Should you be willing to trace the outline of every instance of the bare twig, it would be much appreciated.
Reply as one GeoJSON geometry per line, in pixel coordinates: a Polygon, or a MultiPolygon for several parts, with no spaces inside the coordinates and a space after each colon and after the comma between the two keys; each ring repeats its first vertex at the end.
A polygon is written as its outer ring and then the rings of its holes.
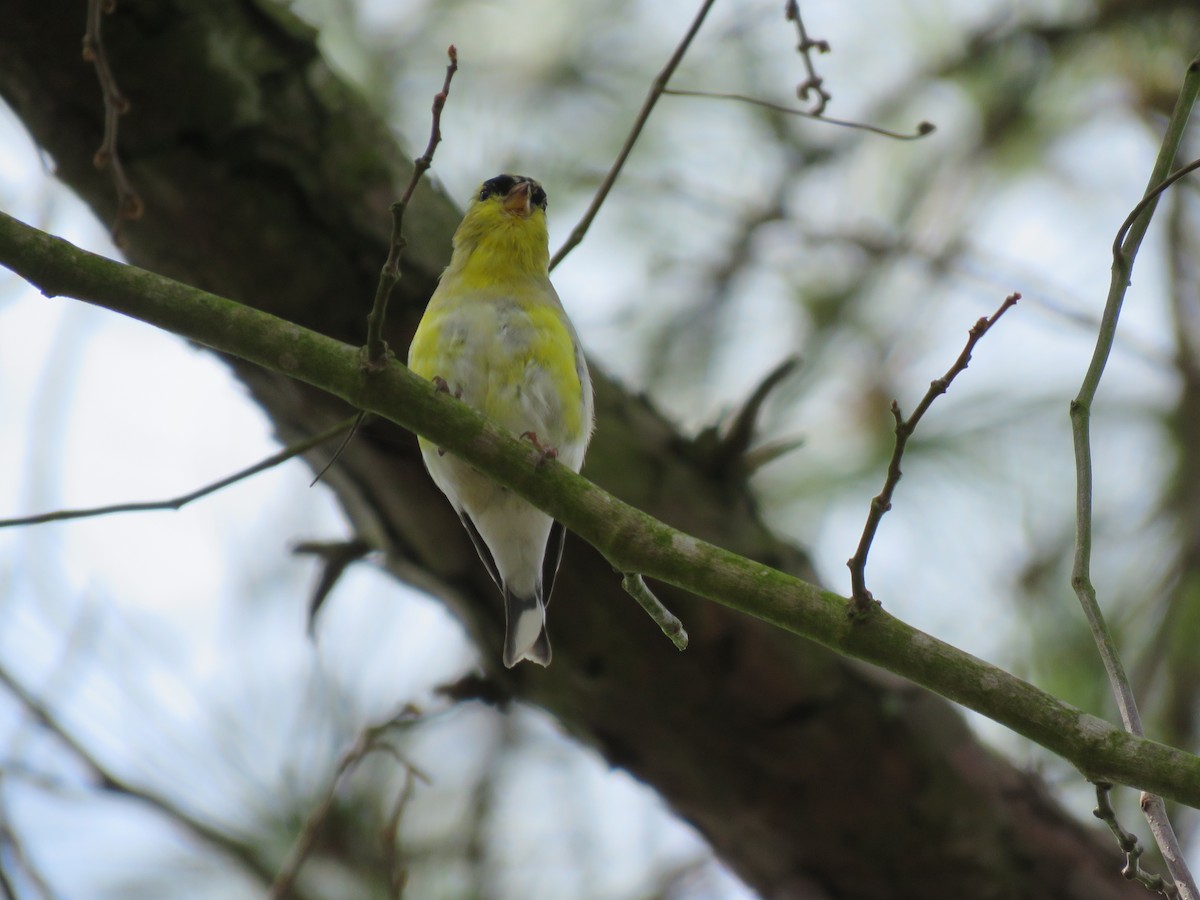
{"type": "Polygon", "coordinates": [[[1020,299],[1020,293],[1012,293],[990,318],[980,318],[970,330],[966,345],[953,365],[942,377],[931,382],[929,389],[914,412],[907,420],[903,418],[897,401],[893,401],[891,411],[895,421],[896,440],[883,488],[871,501],[869,513],[855,554],[847,563],[851,573],[852,591],[849,607],[852,615],[861,616],[869,612],[876,603],[866,586],[865,573],[867,558],[881,520],[890,508],[894,490],[902,475],[900,464],[909,437],[937,397],[946,392],[955,377],[968,367],[974,347],[1000,317],[1020,299]]]}
{"type": "Polygon", "coordinates": [[[401,760],[404,770],[404,783],[396,798],[381,834],[384,856],[388,866],[388,900],[398,900],[403,894],[408,874],[398,850],[399,843],[398,839],[399,823],[408,804],[415,792],[416,781],[419,776],[428,783],[428,778],[420,775],[419,771],[405,761],[401,760]]]}
{"type": "Polygon", "coordinates": [[[827,41],[810,38],[804,25],[797,0],[787,0],[785,7],[786,18],[795,23],[798,35],[797,49],[800,53],[807,72],[807,79],[796,86],[796,95],[802,101],[807,101],[812,94],[817,95],[810,110],[801,110],[738,93],[677,89],[664,89],[661,93],[673,96],[727,100],[745,103],[789,115],[802,117],[840,127],[862,130],[897,140],[906,141],[916,140],[935,132],[935,126],[927,121],[920,122],[913,133],[907,134],[867,123],[825,117],[824,113],[832,96],[824,87],[824,79],[816,73],[811,51],[826,53],[831,49],[827,41]]]}
{"type": "Polygon", "coordinates": [[[144,211],[144,204],[125,172],[117,148],[119,118],[130,110],[130,104],[121,92],[110,67],[101,33],[103,15],[112,13],[116,7],[116,0],[88,0],[86,31],[83,40],[83,59],[94,64],[103,96],[105,115],[105,124],[102,142],[94,157],[94,164],[98,169],[111,168],[117,196],[117,208],[111,232],[114,243],[121,247],[124,243],[120,230],[122,221],[139,219],[144,211]]]}
{"type": "Polygon", "coordinates": [[[329,459],[316,474],[310,483],[310,488],[316,485],[339,458],[356,434],[366,419],[367,415],[364,411],[359,411],[354,418],[352,423],[343,439],[329,459]]]}
{"type": "Polygon", "coordinates": [[[32,525],[130,512],[177,510],[194,501],[282,463],[308,451],[347,430],[354,424],[356,416],[345,420],[316,435],[292,445],[257,463],[210,484],[188,493],[174,498],[158,501],[124,503],[78,510],[63,510],[24,517],[0,519],[0,528],[32,525]]]}
{"type": "Polygon", "coordinates": [[[824,79],[817,74],[812,58],[812,53],[814,49],[821,53],[827,53],[831,50],[828,41],[810,38],[804,25],[797,0],[786,0],[785,15],[788,20],[795,23],[798,39],[797,50],[801,55],[807,74],[806,80],[797,85],[796,92],[798,99],[805,102],[813,92],[817,96],[810,114],[815,117],[821,116],[832,97],[824,87],[824,79]]]}
{"type": "Polygon", "coordinates": [[[1121,850],[1125,855],[1126,862],[1121,873],[1126,880],[1134,881],[1146,888],[1173,900],[1180,897],[1178,888],[1158,875],[1149,872],[1140,867],[1140,858],[1144,852],[1136,836],[1126,830],[1120,825],[1109,797],[1113,785],[1103,782],[1095,782],[1097,805],[1092,814],[1104,822],[1115,837],[1121,850]]]}
{"type": "Polygon", "coordinates": [[[667,88],[662,93],[671,96],[726,100],[746,103],[789,115],[801,117],[836,126],[866,131],[896,140],[905,141],[917,140],[934,132],[936,128],[931,122],[921,121],[912,133],[902,133],[866,123],[832,118],[817,113],[793,108],[738,93],[718,92],[667,88]]]}
{"type": "Polygon", "coordinates": [[[1177,896],[1186,900],[1195,900],[1197,893],[1196,885],[1179,842],[1169,818],[1164,801],[1160,796],[1147,792],[1141,792],[1139,796],[1139,805],[1160,851],[1175,882],[1173,886],[1177,896]]]}
{"type": "Polygon", "coordinates": [[[553,270],[583,239],[611,190],[660,97],[664,92],[670,79],[686,53],[704,21],[715,0],[703,0],[701,6],[682,39],[663,68],[654,79],[630,131],[613,164],[598,188],[591,203],[564,243],[555,253],[550,262],[549,269],[553,270]]]}
{"type": "MultiPolygon", "coordinates": [[[[1149,227],[1161,193],[1190,171],[1200,168],[1200,160],[1171,173],[1192,109],[1200,93],[1200,57],[1189,65],[1144,195],[1121,226],[1114,241],[1111,281],[1093,355],[1079,391],[1070,406],[1076,469],[1076,537],[1071,583],[1087,619],[1126,730],[1139,737],[1145,736],[1133,691],[1102,612],[1091,576],[1093,473],[1090,434],[1090,412],[1114,342],[1119,317],[1140,245],[1149,227]]],[[[1141,804],[1153,834],[1183,900],[1197,900],[1200,894],[1184,858],[1160,797],[1144,794],[1141,804]]]]}
{"type": "MultiPolygon", "coordinates": [[[[1182,177],[1200,168],[1200,159],[1197,159],[1177,170],[1153,187],[1148,189],[1145,195],[1133,209],[1127,217],[1118,231],[1114,240],[1112,252],[1114,260],[1114,266],[1120,264],[1121,258],[1126,251],[1125,243],[1130,231],[1134,226],[1138,219],[1152,204],[1156,204],[1158,197],[1182,177]]],[[[1132,252],[1136,255],[1136,246],[1132,252]]]]}
{"type": "Polygon", "coordinates": [[[766,375],[747,399],[732,421],[725,436],[725,444],[733,454],[740,455],[748,449],[763,405],[770,394],[779,384],[796,369],[800,361],[797,356],[789,356],[782,361],[766,375]]]}
{"type": "MultiPolygon", "coordinates": [[[[775,387],[797,368],[800,361],[797,356],[789,356],[769,372],[756,387],[722,430],[714,426],[706,430],[695,442],[695,446],[704,446],[703,459],[706,468],[716,476],[728,474],[735,465],[740,466],[744,464],[754,436],[762,406],[775,387]]],[[[788,442],[789,447],[795,446],[793,442],[788,442]]]]}
{"type": "Polygon", "coordinates": [[[307,633],[311,639],[314,634],[315,622],[317,614],[340,577],[350,565],[366,556],[372,549],[370,544],[359,537],[348,541],[326,542],[307,541],[298,544],[291,550],[295,554],[316,556],[322,563],[319,578],[310,598],[307,609],[307,633]]]}
{"type": "Polygon", "coordinates": [[[747,474],[752,474],[767,465],[795,451],[806,443],[803,438],[793,437],[765,443],[748,450],[743,456],[741,462],[742,470],[747,474]]]}
{"type": "Polygon", "coordinates": [[[321,799],[311,810],[287,858],[279,870],[267,894],[268,900],[282,900],[290,894],[299,872],[336,800],[338,789],[344,779],[366,756],[378,751],[386,752],[393,756],[411,773],[425,781],[429,778],[402,757],[396,749],[383,738],[386,734],[397,727],[417,721],[421,712],[407,703],[400,711],[386,720],[364,728],[339,760],[329,784],[321,799]]]}
{"type": "Polygon", "coordinates": [[[452,45],[447,50],[449,59],[442,88],[434,97],[432,107],[432,121],[429,141],[424,153],[414,161],[414,169],[408,185],[401,197],[391,205],[392,228],[388,255],[381,272],[372,308],[368,316],[368,331],[365,360],[368,367],[373,368],[386,364],[390,352],[383,338],[383,331],[389,299],[401,276],[400,256],[407,243],[402,231],[403,219],[409,203],[422,176],[431,166],[435,150],[442,138],[440,128],[441,116],[449,93],[451,82],[458,67],[456,46],[452,45]]]}
{"type": "Polygon", "coordinates": [[[663,632],[680,651],[685,650],[688,644],[688,635],[681,621],[662,604],[645,583],[641,575],[627,572],[622,579],[622,588],[633,597],[654,620],[663,632]]]}

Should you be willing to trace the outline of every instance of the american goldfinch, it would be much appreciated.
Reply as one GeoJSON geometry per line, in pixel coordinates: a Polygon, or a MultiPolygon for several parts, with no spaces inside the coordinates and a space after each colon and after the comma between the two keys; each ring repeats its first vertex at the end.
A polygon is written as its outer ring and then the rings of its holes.
{"type": "MultiPolygon", "coordinates": [[[[514,434],[529,439],[540,451],[579,472],[593,428],[593,391],[579,340],[550,281],[545,191],[535,180],[503,173],[481,184],[453,238],[453,254],[430,301],[409,349],[409,367],[514,434]]],[[[562,525],[466,464],[422,439],[419,443],[428,472],[460,516],[484,564],[504,595],[507,627],[502,660],[509,668],[524,658],[544,666],[551,662],[551,649],[545,626],[545,612],[561,557],[565,533],[562,525]]]]}

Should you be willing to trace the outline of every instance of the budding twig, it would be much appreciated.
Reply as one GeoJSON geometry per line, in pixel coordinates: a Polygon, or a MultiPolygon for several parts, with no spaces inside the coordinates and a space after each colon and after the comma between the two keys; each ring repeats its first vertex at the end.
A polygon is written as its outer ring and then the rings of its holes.
{"type": "Polygon", "coordinates": [[[828,53],[831,47],[826,40],[810,38],[802,18],[797,0],[787,0],[785,7],[785,18],[795,23],[798,39],[797,50],[800,54],[807,73],[806,80],[797,85],[796,92],[798,99],[805,101],[813,94],[817,95],[813,107],[808,113],[814,117],[821,117],[832,96],[824,87],[824,80],[817,72],[811,55],[814,49],[821,53],[828,53]]]}
{"type": "Polygon", "coordinates": [[[112,240],[120,247],[124,244],[120,229],[122,221],[139,219],[144,211],[144,204],[125,172],[117,148],[119,118],[130,110],[130,103],[121,92],[110,67],[101,32],[102,16],[114,12],[117,0],[88,0],[86,31],[83,40],[83,59],[94,64],[102,92],[105,114],[104,132],[101,144],[94,157],[94,163],[97,169],[110,168],[117,196],[117,208],[111,231],[112,240]]]}
{"type": "Polygon", "coordinates": [[[680,89],[665,89],[663,93],[671,96],[726,100],[746,103],[789,115],[805,118],[835,126],[866,131],[896,140],[905,141],[917,140],[934,132],[936,128],[931,122],[921,121],[912,133],[902,133],[867,123],[832,118],[813,112],[796,109],[753,97],[744,94],[680,89]]]}
{"type": "Polygon", "coordinates": [[[368,316],[368,331],[365,362],[368,368],[375,368],[386,364],[390,352],[383,338],[383,332],[388,303],[395,286],[401,278],[400,256],[407,243],[402,231],[404,215],[421,177],[431,166],[435,150],[442,138],[440,126],[441,116],[449,93],[451,82],[458,68],[457,50],[452,44],[447,51],[449,59],[442,88],[434,97],[432,107],[432,120],[430,138],[424,153],[414,161],[414,167],[408,186],[400,198],[391,205],[392,227],[388,254],[381,272],[372,308],[368,316]]]}
{"type": "Polygon", "coordinates": [[[938,396],[945,393],[954,379],[968,367],[974,347],[1000,317],[1020,299],[1020,293],[1012,293],[990,318],[980,318],[970,330],[967,343],[952,367],[941,377],[931,382],[929,390],[908,420],[903,418],[897,401],[893,400],[891,411],[895,421],[896,441],[883,489],[871,502],[868,516],[856,552],[847,563],[851,573],[852,588],[850,610],[852,615],[859,616],[867,614],[876,602],[865,584],[865,568],[869,552],[882,518],[891,507],[893,493],[902,475],[900,464],[907,442],[921,419],[938,396]]]}

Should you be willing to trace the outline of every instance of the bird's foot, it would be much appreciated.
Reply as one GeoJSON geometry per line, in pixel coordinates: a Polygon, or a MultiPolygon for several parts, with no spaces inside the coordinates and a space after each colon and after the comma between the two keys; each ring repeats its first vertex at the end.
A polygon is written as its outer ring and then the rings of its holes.
{"type": "MultiPolygon", "coordinates": [[[[434,384],[436,391],[449,394],[450,390],[448,382],[439,375],[435,375],[429,380],[434,384]]],[[[438,446],[437,451],[438,456],[441,457],[445,455],[445,449],[438,446]]],[[[454,395],[456,399],[460,399],[461,393],[461,387],[454,395]]]]}
{"type": "MultiPolygon", "coordinates": [[[[462,390],[461,385],[452,392],[451,391],[448,383],[441,375],[436,375],[430,378],[437,391],[450,394],[456,399],[461,400],[462,390]]],[[[437,452],[439,457],[444,456],[445,452],[444,448],[438,447],[437,452]]]]}
{"type": "Polygon", "coordinates": [[[536,465],[540,466],[548,459],[556,459],[558,455],[557,449],[552,446],[544,446],[539,440],[535,432],[531,431],[527,431],[519,435],[521,439],[529,440],[533,445],[539,454],[536,465]]]}
{"type": "Polygon", "coordinates": [[[441,376],[436,375],[430,378],[437,391],[450,394],[456,399],[461,400],[462,392],[461,386],[451,392],[448,382],[441,376]]]}

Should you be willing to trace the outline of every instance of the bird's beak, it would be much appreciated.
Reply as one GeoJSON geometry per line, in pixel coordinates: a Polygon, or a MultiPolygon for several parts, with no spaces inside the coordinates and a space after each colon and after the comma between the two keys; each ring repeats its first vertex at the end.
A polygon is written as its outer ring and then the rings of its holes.
{"type": "Polygon", "coordinates": [[[503,205],[505,210],[510,213],[522,217],[529,217],[533,211],[530,201],[530,184],[526,182],[520,182],[513,187],[504,198],[503,205]]]}

